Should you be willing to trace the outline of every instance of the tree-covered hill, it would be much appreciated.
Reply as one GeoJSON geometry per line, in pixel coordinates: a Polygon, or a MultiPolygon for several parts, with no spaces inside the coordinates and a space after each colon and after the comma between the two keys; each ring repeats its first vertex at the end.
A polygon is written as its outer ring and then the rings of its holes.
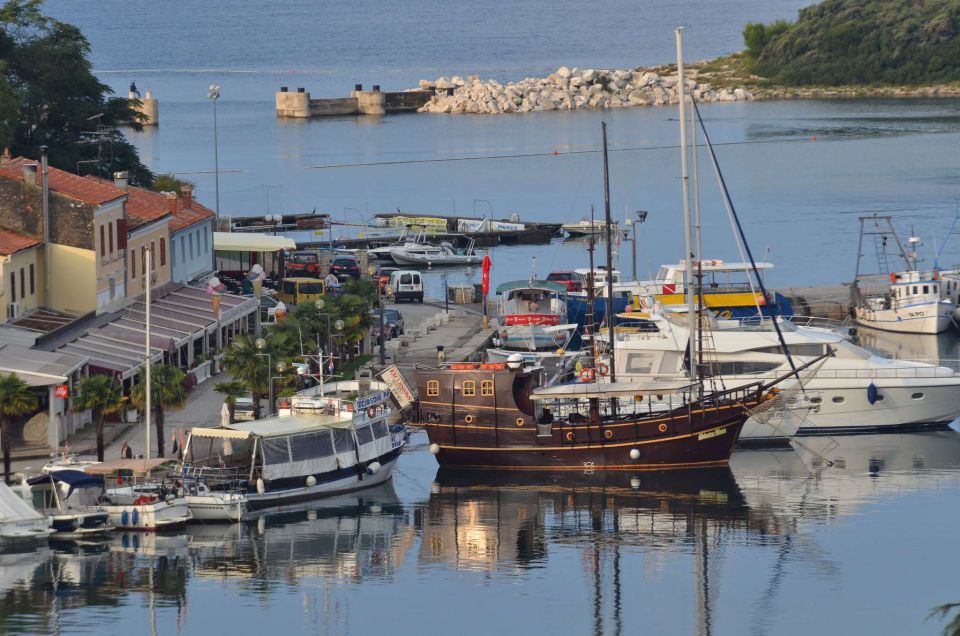
{"type": "Polygon", "coordinates": [[[922,84],[960,80],[960,0],[826,0],[820,4],[802,9],[795,23],[778,22],[770,25],[748,24],[744,30],[744,39],[753,72],[774,82],[789,85],[922,84]]]}

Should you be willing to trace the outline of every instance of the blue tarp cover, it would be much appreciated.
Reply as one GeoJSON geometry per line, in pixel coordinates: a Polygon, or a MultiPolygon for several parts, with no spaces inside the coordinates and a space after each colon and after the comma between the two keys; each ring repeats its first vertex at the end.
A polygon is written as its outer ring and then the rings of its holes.
{"type": "Polygon", "coordinates": [[[54,481],[68,484],[70,487],[67,497],[72,493],[75,488],[104,487],[104,477],[97,475],[91,475],[81,471],[68,469],[64,469],[50,473],[36,476],[28,479],[28,485],[37,485],[50,481],[54,481]]]}

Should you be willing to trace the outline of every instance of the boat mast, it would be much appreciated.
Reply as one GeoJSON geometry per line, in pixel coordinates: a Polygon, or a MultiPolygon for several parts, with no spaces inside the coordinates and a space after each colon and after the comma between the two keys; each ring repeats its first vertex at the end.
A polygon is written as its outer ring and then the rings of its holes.
{"type": "Polygon", "coordinates": [[[615,323],[613,289],[612,237],[611,230],[612,224],[610,204],[608,160],[606,122],[602,122],[604,197],[606,232],[607,277],[607,290],[606,313],[609,341],[609,370],[611,383],[616,381],[615,362],[615,323]]]}
{"type": "Polygon", "coordinates": [[[144,254],[145,280],[145,375],[144,383],[145,407],[145,461],[150,459],[151,449],[151,434],[150,430],[151,416],[151,377],[150,316],[151,294],[151,260],[152,254],[150,248],[146,248],[144,254]]]}
{"type": "MultiPolygon", "coordinates": [[[[594,283],[594,261],[595,233],[591,231],[588,240],[589,268],[587,276],[587,306],[585,323],[591,338],[590,347],[591,354],[589,360],[589,365],[592,370],[595,366],[596,360],[596,354],[595,326],[594,305],[596,297],[594,283]]],[[[591,228],[594,228],[594,206],[591,204],[591,228]]]]}
{"type": "Polygon", "coordinates": [[[683,27],[679,27],[675,30],[677,57],[678,79],[678,92],[680,123],[681,169],[681,178],[683,190],[684,239],[686,256],[685,261],[685,301],[687,305],[689,339],[689,357],[688,374],[691,380],[696,380],[698,375],[696,344],[696,318],[693,277],[693,266],[696,256],[694,252],[691,230],[691,220],[689,178],[687,162],[686,102],[685,78],[682,54],[682,35],[683,27]]]}

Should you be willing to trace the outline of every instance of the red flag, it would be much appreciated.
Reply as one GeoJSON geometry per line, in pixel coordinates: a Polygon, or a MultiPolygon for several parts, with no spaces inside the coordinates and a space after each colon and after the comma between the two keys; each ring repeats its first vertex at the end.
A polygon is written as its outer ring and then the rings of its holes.
{"type": "Polygon", "coordinates": [[[489,255],[485,255],[482,262],[482,295],[487,296],[489,289],[489,275],[492,264],[492,262],[489,255]]]}

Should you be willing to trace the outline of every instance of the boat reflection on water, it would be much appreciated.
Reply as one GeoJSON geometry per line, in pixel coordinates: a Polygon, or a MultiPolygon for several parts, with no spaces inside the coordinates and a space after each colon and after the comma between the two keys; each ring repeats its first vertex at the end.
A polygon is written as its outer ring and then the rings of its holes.
{"type": "Polygon", "coordinates": [[[855,512],[863,505],[880,497],[939,488],[946,482],[960,482],[960,433],[952,430],[910,433],[809,437],[794,441],[794,449],[737,452],[731,457],[730,467],[749,506],[756,511],[765,511],[781,521],[791,520],[794,525],[802,520],[824,521],[855,512]]]}
{"type": "Polygon", "coordinates": [[[941,334],[908,334],[883,331],[867,328],[858,328],[853,340],[862,347],[894,359],[926,362],[956,368],[955,361],[960,360],[960,335],[951,330],[941,334]]]}

